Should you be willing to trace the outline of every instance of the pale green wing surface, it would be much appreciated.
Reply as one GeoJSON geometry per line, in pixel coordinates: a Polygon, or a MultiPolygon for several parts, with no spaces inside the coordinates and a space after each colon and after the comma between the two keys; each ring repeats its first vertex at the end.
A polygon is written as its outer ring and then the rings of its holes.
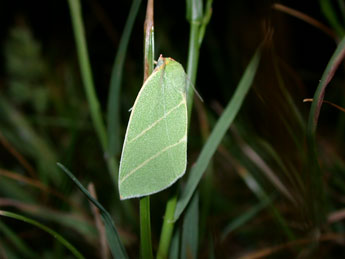
{"type": "Polygon", "coordinates": [[[137,97],[131,112],[124,143],[122,153],[119,172],[119,191],[121,199],[125,199],[144,196],[158,192],[170,186],[185,173],[187,160],[186,156],[187,148],[187,110],[185,90],[186,90],[186,75],[182,66],[177,62],[169,58],[160,58],[157,67],[142,87],[137,97]]]}

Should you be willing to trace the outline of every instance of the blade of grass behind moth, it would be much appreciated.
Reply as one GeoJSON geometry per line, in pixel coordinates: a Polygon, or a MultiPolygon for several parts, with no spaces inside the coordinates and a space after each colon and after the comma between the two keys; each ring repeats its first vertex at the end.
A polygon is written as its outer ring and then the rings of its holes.
{"type": "Polygon", "coordinates": [[[273,8],[280,11],[290,15],[303,21],[319,29],[328,35],[336,41],[339,39],[333,30],[312,17],[304,13],[288,7],[278,3],[276,3],[272,5],[272,9],[273,8]]]}
{"type": "Polygon", "coordinates": [[[289,170],[288,168],[285,164],[282,159],[272,146],[269,143],[262,139],[259,139],[258,143],[263,149],[276,163],[279,167],[279,170],[284,173],[286,177],[294,187],[295,189],[299,191],[299,193],[294,193],[294,198],[298,201],[302,200],[301,196],[299,195],[305,193],[305,186],[299,172],[297,170],[294,164],[290,163],[291,162],[286,162],[289,167],[289,170]]]}
{"type": "Polygon", "coordinates": [[[214,245],[214,241],[212,237],[213,236],[210,236],[209,247],[210,247],[209,250],[209,259],[216,259],[215,249],[214,245]]]}
{"type": "MultiPolygon", "coordinates": [[[[149,77],[153,70],[154,64],[154,9],[153,0],[148,0],[146,10],[146,14],[144,26],[144,70],[143,83],[149,77]]],[[[140,247],[141,257],[147,259],[153,259],[152,245],[151,232],[150,209],[150,195],[148,195],[140,198],[140,247]]]]}
{"type": "Polygon", "coordinates": [[[33,193],[19,185],[11,180],[7,179],[1,179],[0,181],[0,185],[1,195],[5,197],[11,197],[14,199],[29,203],[34,203],[36,202],[36,198],[33,193]]]}
{"type": "Polygon", "coordinates": [[[21,164],[26,170],[32,178],[37,178],[37,174],[34,169],[21,153],[17,151],[15,147],[6,139],[0,131],[0,142],[4,147],[4,148],[8,150],[9,153],[15,157],[19,164],[21,164]]]}
{"type": "Polygon", "coordinates": [[[279,88],[282,93],[284,97],[284,98],[287,102],[288,107],[287,108],[289,112],[293,111],[292,112],[295,117],[297,122],[300,129],[304,131],[305,129],[305,123],[302,115],[298,109],[291,95],[287,89],[279,67],[278,59],[275,47],[273,44],[272,49],[272,56],[273,66],[275,71],[275,75],[277,79],[279,88]]]}
{"type": "MultiPolygon", "coordinates": [[[[98,138],[102,146],[103,152],[107,152],[108,148],[108,138],[107,133],[102,116],[100,105],[96,93],[88,54],[83,22],[81,9],[80,0],[68,0],[71,16],[73,28],[77,49],[78,57],[81,73],[81,75],[87,99],[90,109],[90,113],[95,130],[98,138]]],[[[108,170],[113,181],[115,189],[117,188],[117,173],[118,167],[117,162],[114,157],[111,156],[107,158],[107,162],[108,170]]]]}
{"type": "MultiPolygon", "coordinates": [[[[205,232],[206,234],[207,220],[212,200],[213,176],[214,169],[213,166],[213,159],[211,159],[207,168],[205,172],[205,176],[203,181],[201,182],[201,186],[199,187],[200,191],[200,198],[202,201],[202,205],[200,211],[200,240],[204,239],[205,232]]],[[[202,103],[198,98],[194,98],[195,100],[195,107],[199,122],[200,126],[200,130],[202,138],[203,143],[205,143],[210,133],[210,129],[206,111],[202,103]]]]}
{"type": "Polygon", "coordinates": [[[135,19],[137,15],[141,2],[141,0],[133,0],[129,13],[119,45],[116,55],[113,67],[110,81],[109,94],[107,108],[108,135],[108,148],[109,156],[115,156],[119,150],[120,142],[120,101],[120,91],[122,80],[123,69],[124,61],[126,56],[127,48],[130,37],[135,19]]]}
{"type": "MultiPolygon", "coordinates": [[[[311,244],[315,242],[315,238],[307,238],[303,239],[300,239],[285,243],[261,249],[253,252],[249,252],[249,253],[241,257],[241,259],[254,259],[267,258],[271,258],[273,254],[285,249],[290,248],[290,249],[295,247],[302,246],[303,244],[304,247],[309,244],[311,244]]],[[[319,240],[320,242],[329,241],[339,242],[343,244],[344,243],[342,234],[329,233],[325,233],[325,234],[320,235],[319,240]]],[[[317,255],[312,256],[310,253],[309,256],[307,254],[307,258],[315,258],[316,256],[317,255]]]]}
{"type": "Polygon", "coordinates": [[[180,227],[178,226],[175,231],[172,237],[170,249],[169,253],[169,257],[166,258],[173,259],[179,259],[180,241],[180,227]]]}
{"type": "Polygon", "coordinates": [[[107,139],[105,127],[102,118],[99,102],[96,95],[95,88],[93,80],[89,58],[87,50],[87,42],[86,44],[84,25],[83,26],[81,7],[80,0],[68,0],[71,16],[74,34],[77,47],[78,56],[82,79],[88,102],[90,106],[91,117],[99,139],[104,150],[106,150],[107,144],[107,139]]]}
{"type": "Polygon", "coordinates": [[[345,5],[344,1],[340,0],[337,0],[337,1],[341,15],[342,15],[342,22],[344,25],[345,21],[345,5]]]}
{"type": "Polygon", "coordinates": [[[265,208],[272,202],[273,198],[269,197],[268,199],[261,200],[259,203],[254,206],[253,206],[247,211],[243,213],[239,216],[230,222],[224,229],[221,235],[221,240],[224,241],[224,240],[229,233],[232,232],[238,228],[242,226],[257,215],[260,212],[265,208]]]}
{"type": "Polygon", "coordinates": [[[63,171],[75,184],[84,194],[88,199],[91,202],[99,209],[106,228],[107,240],[113,256],[115,258],[128,258],[124,247],[120,239],[117,231],[113,221],[110,215],[98,201],[93,198],[90,194],[69,170],[61,164],[57,162],[57,164],[63,171]]]}
{"type": "Polygon", "coordinates": [[[12,218],[17,220],[22,221],[35,226],[43,230],[51,235],[55,238],[71,252],[75,257],[80,258],[84,258],[84,256],[70,243],[59,234],[46,226],[34,220],[24,216],[14,213],[2,210],[0,210],[0,216],[2,216],[12,218]]]}
{"type": "MultiPolygon", "coordinates": [[[[100,251],[100,258],[105,259],[109,258],[109,249],[107,245],[106,234],[105,226],[102,222],[100,213],[97,207],[94,205],[90,203],[91,209],[93,213],[95,224],[98,231],[99,240],[99,244],[101,248],[100,251]]],[[[88,186],[89,193],[97,200],[97,196],[95,188],[93,183],[90,183],[88,186]]]]}
{"type": "Polygon", "coordinates": [[[8,227],[1,221],[0,222],[0,232],[3,232],[2,240],[5,241],[5,239],[7,239],[11,241],[19,254],[26,258],[33,258],[31,259],[39,258],[38,254],[37,254],[28,246],[26,244],[17,234],[8,227]]]}
{"type": "Polygon", "coordinates": [[[195,164],[190,171],[188,180],[178,202],[176,207],[174,220],[176,221],[180,216],[188,204],[192,196],[200,181],[202,176],[206,169],[210,160],[215,152],[222,139],[236,116],[253,81],[258,67],[261,55],[261,47],[259,47],[247,67],[237,87],[235,92],[223,113],[217,122],[211,134],[207,140],[195,164]]]}
{"type": "Polygon", "coordinates": [[[320,7],[322,12],[328,21],[331,26],[335,30],[337,34],[340,38],[344,36],[344,28],[339,21],[337,15],[337,13],[332,5],[333,5],[332,1],[326,0],[319,0],[320,7]]]}
{"type": "Polygon", "coordinates": [[[34,205],[34,203],[22,202],[23,201],[7,198],[0,198],[0,207],[13,207],[35,217],[36,218],[41,219],[47,221],[55,222],[63,226],[71,229],[76,232],[80,233],[81,235],[90,237],[94,236],[96,232],[93,224],[80,214],[74,213],[66,213],[48,208],[41,205],[34,205]]]}
{"type": "Polygon", "coordinates": [[[343,60],[345,56],[345,37],[343,37],[333,54],[328,63],[319,83],[314,95],[312,104],[310,109],[307,127],[308,156],[308,171],[312,173],[309,177],[312,185],[309,199],[311,200],[314,212],[316,223],[318,225],[322,224],[325,219],[325,214],[324,210],[325,200],[323,188],[323,181],[320,166],[319,168],[317,150],[315,140],[315,135],[319,116],[325,93],[326,88],[329,83],[332,79],[337,69],[343,60]]]}
{"type": "Polygon", "coordinates": [[[0,126],[0,130],[4,137],[19,151],[24,155],[28,155],[35,160],[38,167],[39,178],[43,183],[51,182],[58,185],[61,180],[56,168],[52,168],[56,161],[56,154],[54,150],[45,139],[38,135],[27,119],[18,111],[4,98],[0,95],[0,115],[1,121],[0,126]]]}
{"type": "MultiPolygon", "coordinates": [[[[229,153],[224,147],[220,146],[219,149],[220,153],[225,157],[227,161],[231,161],[236,169],[236,171],[250,190],[257,198],[260,202],[264,202],[269,199],[269,196],[264,190],[259,183],[247,169],[242,164],[248,167],[248,160],[239,162],[234,158],[229,153]]],[[[271,203],[268,204],[271,212],[278,225],[280,226],[282,230],[289,240],[294,240],[295,236],[291,229],[289,228],[287,223],[271,201],[271,203]]]]}
{"type": "Polygon", "coordinates": [[[30,186],[33,188],[36,188],[42,191],[42,192],[51,194],[55,196],[74,207],[79,211],[82,211],[82,208],[77,205],[79,204],[74,203],[71,201],[60,192],[49,186],[44,184],[38,180],[33,179],[22,175],[16,172],[14,172],[0,168],[0,178],[5,177],[21,183],[25,185],[30,186]]]}
{"type": "Polygon", "coordinates": [[[183,221],[182,231],[181,252],[181,259],[190,259],[197,258],[198,245],[199,229],[199,195],[197,190],[193,196],[192,200],[187,208],[183,221]]]}
{"type": "MultiPolygon", "coordinates": [[[[200,27],[203,17],[203,0],[186,0],[186,18],[190,24],[190,33],[188,55],[187,68],[186,72],[191,84],[195,85],[199,55],[200,43],[200,27]]],[[[194,93],[193,88],[188,85],[187,90],[188,119],[190,121],[191,114],[193,101],[193,97],[194,93]]]]}
{"type": "Polygon", "coordinates": [[[275,188],[279,191],[289,200],[293,203],[296,204],[296,202],[293,196],[285,185],[265,161],[248,143],[243,140],[237,132],[235,125],[232,129],[232,132],[239,146],[242,151],[246,156],[256,167],[260,169],[262,173],[271,183],[275,188]]]}

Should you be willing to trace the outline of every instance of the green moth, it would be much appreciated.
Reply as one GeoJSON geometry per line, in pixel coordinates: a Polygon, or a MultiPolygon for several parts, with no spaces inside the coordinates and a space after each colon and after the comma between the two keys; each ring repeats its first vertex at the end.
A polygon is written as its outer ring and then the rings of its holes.
{"type": "Polygon", "coordinates": [[[187,126],[188,122],[187,115],[186,90],[186,74],[181,64],[170,58],[164,58],[160,56],[155,69],[143,85],[136,99],[132,109],[128,124],[121,157],[118,182],[120,197],[122,200],[136,197],[140,197],[156,193],[167,188],[183,176],[186,170],[187,158],[187,126]]]}

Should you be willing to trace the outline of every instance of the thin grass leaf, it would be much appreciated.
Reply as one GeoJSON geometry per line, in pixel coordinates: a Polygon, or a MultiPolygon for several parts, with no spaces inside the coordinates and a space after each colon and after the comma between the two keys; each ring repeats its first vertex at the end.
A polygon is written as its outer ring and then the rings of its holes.
{"type": "Polygon", "coordinates": [[[215,152],[222,139],[236,116],[242,104],[245,97],[248,92],[253,81],[259,64],[261,53],[261,47],[260,47],[255,53],[239,83],[237,88],[234,94],[223,113],[219,119],[206,143],[203,148],[196,162],[191,171],[185,187],[177,204],[174,220],[177,220],[185,209],[200,181],[202,176],[206,169],[210,160],[215,152]]]}
{"type": "Polygon", "coordinates": [[[201,45],[203,39],[206,31],[206,28],[211,18],[212,14],[212,8],[213,0],[207,0],[206,5],[204,12],[203,18],[199,33],[199,45],[201,45]]]}
{"type": "Polygon", "coordinates": [[[35,198],[34,196],[28,189],[24,188],[11,180],[5,179],[1,179],[0,182],[1,196],[7,197],[11,197],[17,200],[21,200],[21,201],[29,203],[33,203],[35,202],[35,198]]]}
{"type": "Polygon", "coordinates": [[[169,254],[169,257],[167,258],[173,259],[177,259],[179,258],[180,242],[180,227],[177,227],[177,228],[174,233],[172,238],[171,243],[169,254]]]}
{"type": "MultiPolygon", "coordinates": [[[[264,248],[256,251],[250,252],[246,254],[241,257],[243,259],[254,259],[269,258],[273,258],[273,254],[285,249],[292,248],[300,246],[305,246],[309,244],[313,244],[315,242],[315,238],[309,238],[311,237],[308,238],[295,240],[293,241],[277,245],[264,248]]],[[[329,233],[321,234],[317,241],[319,242],[331,241],[343,243],[343,234],[329,233]]],[[[315,258],[315,254],[314,257],[312,257],[308,256],[307,258],[315,258]]]]}
{"type": "Polygon", "coordinates": [[[338,37],[332,29],[310,16],[304,13],[288,7],[278,3],[276,3],[272,5],[272,9],[273,8],[301,20],[317,28],[322,31],[328,35],[332,38],[336,40],[338,39],[338,37]]]}
{"type": "Polygon", "coordinates": [[[325,93],[326,88],[332,79],[335,73],[345,56],[345,37],[343,37],[333,54],[326,67],[314,95],[312,104],[310,109],[307,127],[308,156],[308,169],[311,173],[309,179],[312,185],[309,199],[310,199],[314,216],[315,216],[315,222],[318,226],[322,225],[325,219],[325,199],[322,174],[319,164],[318,159],[317,147],[315,141],[315,135],[319,116],[325,93]]]}
{"type": "Polygon", "coordinates": [[[127,48],[130,36],[132,31],[133,25],[139,9],[142,0],[133,0],[126,23],[124,29],[119,45],[115,59],[112,71],[110,82],[109,94],[107,108],[108,135],[108,155],[112,156],[116,155],[119,149],[120,143],[120,101],[120,91],[122,80],[122,76],[124,61],[126,56],[127,48]]]}
{"type": "Polygon", "coordinates": [[[315,92],[311,108],[309,115],[308,126],[307,131],[308,129],[309,134],[314,135],[317,127],[317,124],[320,112],[324,97],[326,88],[332,79],[335,73],[339,66],[342,62],[345,56],[345,37],[343,37],[341,41],[338,45],[327,65],[324,71],[320,81],[315,92]]]}
{"type": "Polygon", "coordinates": [[[11,218],[28,223],[37,227],[43,230],[51,235],[55,238],[71,252],[75,257],[80,258],[84,258],[84,256],[70,243],[59,234],[46,226],[34,220],[24,216],[14,213],[6,211],[0,210],[0,216],[3,216],[11,218]]]}
{"type": "Polygon", "coordinates": [[[9,198],[0,198],[0,207],[13,207],[22,211],[39,219],[48,220],[54,222],[78,232],[82,235],[90,237],[95,236],[96,232],[93,224],[82,217],[78,214],[70,213],[65,213],[48,208],[41,205],[35,205],[35,203],[22,202],[22,201],[9,198]]]}
{"type": "Polygon", "coordinates": [[[337,0],[338,5],[342,18],[342,22],[344,25],[345,21],[345,2],[342,0],[337,0]]]}
{"type": "Polygon", "coordinates": [[[56,162],[56,153],[46,140],[39,135],[25,116],[11,105],[5,97],[0,96],[0,130],[2,134],[6,139],[12,145],[23,155],[28,155],[33,158],[38,166],[40,180],[45,183],[50,182],[58,185],[60,182],[60,176],[55,168],[51,166],[56,162]]]}
{"type": "Polygon", "coordinates": [[[210,247],[209,250],[209,259],[216,259],[215,249],[214,245],[214,241],[212,237],[213,236],[210,236],[209,247],[210,247]]]}
{"type": "Polygon", "coordinates": [[[334,1],[324,0],[320,0],[319,2],[321,9],[321,10],[331,26],[335,29],[336,32],[339,37],[343,37],[344,35],[344,28],[341,23],[340,23],[336,14],[338,14],[337,13],[333,7],[332,2],[334,1]]]}
{"type": "MultiPolygon", "coordinates": [[[[154,0],[149,0],[147,3],[145,20],[144,27],[144,75],[143,79],[144,83],[149,77],[153,71],[154,63],[154,0]]],[[[150,195],[140,198],[140,241],[141,257],[145,259],[153,259],[152,244],[151,232],[150,209],[150,195]]]]}
{"type": "Polygon", "coordinates": [[[165,211],[163,224],[160,237],[159,245],[157,253],[157,259],[163,259],[168,258],[169,249],[171,240],[173,234],[174,224],[173,220],[174,216],[174,212],[176,207],[177,197],[175,193],[168,201],[166,205],[166,209],[165,211]]]}
{"type": "Polygon", "coordinates": [[[38,258],[38,254],[37,254],[29,247],[26,244],[17,234],[8,227],[1,221],[0,222],[0,232],[3,232],[3,236],[2,240],[6,240],[4,239],[6,238],[11,241],[14,245],[16,249],[20,254],[26,258],[31,258],[33,259],[38,258]]]}
{"type": "Polygon", "coordinates": [[[275,188],[279,191],[289,200],[293,203],[296,204],[296,202],[293,196],[286,186],[285,185],[274,172],[271,168],[265,161],[250,145],[245,142],[238,136],[237,135],[238,141],[239,143],[242,151],[246,156],[248,158],[256,165],[256,167],[260,169],[262,173],[271,183],[275,188]]]}
{"type": "MultiPolygon", "coordinates": [[[[200,38],[200,32],[201,22],[203,18],[203,0],[186,0],[186,18],[190,24],[190,33],[189,44],[188,57],[187,68],[186,72],[191,84],[191,85],[195,85],[198,63],[199,55],[199,51],[201,43],[200,38]]],[[[190,121],[193,101],[194,92],[193,88],[188,85],[187,92],[188,117],[189,122],[190,121]]]]}
{"type": "Polygon", "coordinates": [[[57,163],[58,167],[60,167],[65,173],[75,184],[84,194],[88,199],[91,202],[99,209],[106,228],[107,240],[113,256],[115,258],[128,258],[124,247],[121,241],[113,221],[110,215],[98,201],[93,198],[90,194],[69,170],[61,164],[57,163]]]}
{"type": "Polygon", "coordinates": [[[90,112],[93,123],[97,134],[103,148],[103,150],[107,150],[107,137],[105,128],[104,123],[102,117],[100,106],[96,93],[87,49],[87,45],[85,37],[85,32],[82,17],[81,7],[80,0],[68,0],[71,16],[74,34],[77,47],[78,58],[84,87],[89,105],[90,105],[90,112]]]}
{"type": "Polygon", "coordinates": [[[271,196],[270,198],[263,200],[262,199],[258,205],[253,206],[247,211],[243,213],[228,224],[223,231],[221,236],[221,240],[224,240],[229,233],[232,232],[238,228],[242,226],[254,217],[271,203],[273,199],[271,196]]]}
{"type": "MultiPolygon", "coordinates": [[[[229,155],[228,151],[221,147],[219,149],[229,162],[230,160],[240,177],[241,177],[249,189],[253,192],[260,202],[264,202],[269,199],[269,196],[261,186],[260,184],[247,169],[248,165],[248,160],[239,162],[235,159],[229,155]]],[[[289,227],[286,221],[280,213],[275,207],[272,203],[269,203],[270,209],[271,212],[278,224],[281,228],[286,236],[287,236],[289,240],[295,240],[295,235],[289,227]]]]}
{"type": "Polygon", "coordinates": [[[182,229],[181,255],[180,259],[190,259],[197,258],[198,245],[199,229],[199,195],[197,191],[193,197],[189,205],[186,210],[186,213],[184,217],[182,229]]]}

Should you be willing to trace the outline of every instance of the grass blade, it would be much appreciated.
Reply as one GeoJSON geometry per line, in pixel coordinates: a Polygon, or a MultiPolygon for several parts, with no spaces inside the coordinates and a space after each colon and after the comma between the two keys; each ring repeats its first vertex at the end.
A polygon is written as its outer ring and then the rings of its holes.
{"type": "Polygon", "coordinates": [[[174,216],[174,212],[176,207],[177,197],[175,193],[168,201],[166,206],[166,210],[164,216],[164,220],[161,233],[157,255],[157,259],[161,259],[168,258],[170,243],[173,234],[174,224],[173,220],[174,216]]]}
{"type": "Polygon", "coordinates": [[[321,10],[331,26],[334,28],[338,36],[341,37],[344,35],[344,29],[340,22],[339,21],[337,16],[336,15],[337,13],[333,7],[332,2],[333,1],[324,0],[320,0],[319,2],[321,10]]]}
{"type": "Polygon", "coordinates": [[[129,39],[132,31],[133,25],[139,9],[142,0],[133,0],[120,42],[115,59],[112,71],[110,82],[109,94],[107,108],[108,135],[108,148],[109,156],[114,156],[118,152],[120,143],[120,134],[119,130],[120,120],[120,106],[119,102],[120,96],[120,90],[122,79],[122,75],[123,67],[128,45],[129,39]]]}
{"type": "Polygon", "coordinates": [[[97,134],[102,146],[103,150],[107,150],[107,137],[105,128],[98,99],[96,95],[94,83],[92,75],[90,63],[88,54],[87,50],[87,46],[82,18],[80,0],[68,0],[69,5],[70,9],[73,27],[74,34],[77,47],[77,50],[81,74],[88,102],[90,106],[90,111],[92,120],[97,134]]]}
{"type": "MultiPolygon", "coordinates": [[[[147,3],[144,30],[144,83],[152,72],[154,65],[154,0],[149,0],[147,3]]],[[[151,232],[150,209],[150,196],[147,196],[140,198],[140,233],[141,253],[141,257],[147,259],[152,259],[153,257],[152,249],[151,232]]]]}
{"type": "Polygon", "coordinates": [[[151,238],[151,234],[150,213],[150,196],[147,196],[140,198],[140,230],[141,250],[141,257],[147,259],[153,259],[152,247],[151,238]]]}
{"type": "Polygon", "coordinates": [[[88,199],[91,202],[99,209],[106,228],[106,232],[107,236],[108,244],[110,248],[114,258],[128,258],[127,254],[121,241],[113,221],[110,215],[98,201],[93,198],[90,194],[69,170],[61,164],[57,162],[57,164],[75,184],[84,194],[88,199]]]}
{"type": "Polygon", "coordinates": [[[248,92],[253,81],[259,64],[261,53],[261,47],[259,47],[246,69],[245,73],[242,77],[234,94],[223,113],[219,119],[201,152],[194,167],[192,168],[186,185],[177,204],[175,212],[175,221],[178,219],[188,204],[201,178],[207,167],[209,162],[216,150],[226,132],[236,116],[242,104],[245,97],[248,92]]]}
{"type": "Polygon", "coordinates": [[[315,140],[315,135],[319,116],[325,93],[326,88],[332,79],[335,73],[339,66],[342,62],[345,56],[345,37],[343,37],[333,54],[326,67],[314,95],[312,104],[310,109],[307,127],[307,137],[308,145],[309,159],[308,170],[313,173],[310,176],[310,180],[312,185],[311,192],[309,197],[312,202],[313,210],[316,217],[316,224],[320,226],[325,219],[325,213],[324,211],[325,201],[322,174],[320,167],[319,167],[317,150],[315,140]]]}
{"type": "Polygon", "coordinates": [[[183,223],[182,232],[181,256],[181,259],[187,259],[197,258],[198,243],[199,231],[198,227],[199,221],[199,195],[197,191],[191,201],[186,211],[183,223]]]}
{"type": "Polygon", "coordinates": [[[63,245],[69,250],[70,250],[73,255],[78,258],[84,258],[84,256],[71,244],[59,234],[46,226],[34,220],[24,216],[14,213],[6,211],[0,210],[0,216],[3,216],[19,220],[28,223],[37,227],[43,230],[51,235],[55,238],[63,245]]]}
{"type": "Polygon", "coordinates": [[[172,259],[177,259],[179,258],[180,242],[180,227],[177,227],[174,234],[173,235],[172,239],[169,253],[169,257],[166,257],[172,259]]]}
{"type": "Polygon", "coordinates": [[[26,258],[28,258],[33,259],[38,258],[38,254],[31,250],[31,248],[27,246],[25,242],[13,231],[2,222],[0,220],[0,232],[3,232],[3,238],[1,239],[5,240],[5,237],[13,243],[16,250],[26,258]]]}
{"type": "Polygon", "coordinates": [[[343,60],[345,56],[345,37],[343,37],[341,41],[338,45],[327,65],[316,90],[314,95],[312,104],[311,109],[309,115],[308,126],[307,131],[308,129],[309,134],[314,135],[315,133],[319,116],[325,93],[325,89],[332,79],[336,71],[343,60]]]}
{"type": "Polygon", "coordinates": [[[240,227],[250,220],[262,210],[268,206],[272,201],[272,197],[269,198],[261,201],[256,205],[252,207],[247,211],[243,213],[238,217],[228,224],[223,231],[222,235],[221,236],[221,240],[224,240],[229,233],[240,227]]]}

